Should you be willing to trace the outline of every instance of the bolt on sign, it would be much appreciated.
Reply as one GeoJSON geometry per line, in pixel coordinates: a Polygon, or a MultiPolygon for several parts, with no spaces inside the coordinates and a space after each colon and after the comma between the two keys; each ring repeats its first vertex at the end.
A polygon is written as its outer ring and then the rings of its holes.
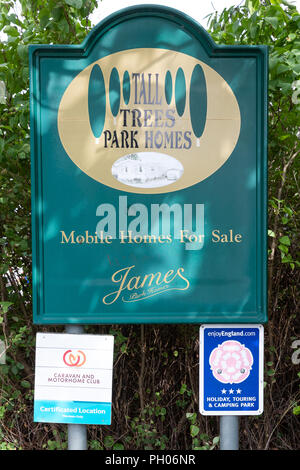
{"type": "Polygon", "coordinates": [[[114,337],[110,335],[88,335],[52,333],[37,333],[36,342],[36,357],[34,405],[34,421],[43,422],[89,424],[111,424],[112,378],[114,337]]]}
{"type": "Polygon", "coordinates": [[[248,324],[239,325],[219,324],[209,324],[200,326],[199,356],[200,362],[199,395],[200,413],[204,415],[260,415],[263,411],[263,372],[264,330],[262,325],[248,324]]]}
{"type": "Polygon", "coordinates": [[[80,46],[34,45],[30,47],[31,114],[34,321],[41,324],[62,323],[99,323],[266,322],[266,115],[267,50],[265,46],[217,46],[201,26],[179,11],[160,6],[137,6],[115,13],[96,26],[80,46]]]}

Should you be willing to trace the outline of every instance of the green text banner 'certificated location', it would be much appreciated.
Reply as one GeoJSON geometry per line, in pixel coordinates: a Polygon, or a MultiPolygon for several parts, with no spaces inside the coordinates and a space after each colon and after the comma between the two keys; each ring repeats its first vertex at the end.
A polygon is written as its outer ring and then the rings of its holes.
{"type": "Polygon", "coordinates": [[[173,9],[155,6],[138,6],[117,12],[97,25],[81,45],[63,46],[34,45],[30,47],[31,121],[34,321],[41,324],[62,323],[152,323],[206,322],[263,323],[267,320],[266,293],[266,100],[267,51],[265,46],[217,46],[202,27],[189,17],[173,9]]]}

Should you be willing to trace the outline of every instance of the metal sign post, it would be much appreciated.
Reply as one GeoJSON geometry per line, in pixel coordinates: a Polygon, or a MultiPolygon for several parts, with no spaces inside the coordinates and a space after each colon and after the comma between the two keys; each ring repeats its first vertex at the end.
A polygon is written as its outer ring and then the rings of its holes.
{"type": "Polygon", "coordinates": [[[220,450],[239,450],[239,416],[220,416],[220,450]]]}
{"type": "MultiPolygon", "coordinates": [[[[87,450],[88,446],[87,441],[87,425],[83,424],[68,424],[68,450],[87,450]]],[[[74,325],[70,324],[65,326],[65,332],[71,334],[84,334],[84,327],[81,325],[74,325]]]]}

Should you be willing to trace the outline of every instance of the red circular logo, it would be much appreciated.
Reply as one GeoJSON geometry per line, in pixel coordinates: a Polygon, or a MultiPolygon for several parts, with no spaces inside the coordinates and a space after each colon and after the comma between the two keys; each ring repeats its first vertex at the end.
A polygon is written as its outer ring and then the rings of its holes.
{"type": "Polygon", "coordinates": [[[81,367],[86,361],[86,356],[83,351],[79,350],[75,353],[71,350],[67,350],[64,354],[63,356],[63,360],[66,365],[70,367],[81,367]]]}

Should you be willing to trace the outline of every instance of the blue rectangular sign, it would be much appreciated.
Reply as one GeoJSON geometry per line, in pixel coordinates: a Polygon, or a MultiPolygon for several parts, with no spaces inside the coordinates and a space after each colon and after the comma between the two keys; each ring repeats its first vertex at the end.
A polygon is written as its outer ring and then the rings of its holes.
{"type": "Polygon", "coordinates": [[[92,424],[111,425],[111,403],[85,402],[68,401],[64,402],[57,400],[47,401],[43,400],[39,400],[34,403],[34,422],[61,423],[84,424],[92,424]]]}
{"type": "Polygon", "coordinates": [[[260,415],[263,411],[263,325],[203,325],[200,329],[200,413],[204,415],[260,415]]]}

